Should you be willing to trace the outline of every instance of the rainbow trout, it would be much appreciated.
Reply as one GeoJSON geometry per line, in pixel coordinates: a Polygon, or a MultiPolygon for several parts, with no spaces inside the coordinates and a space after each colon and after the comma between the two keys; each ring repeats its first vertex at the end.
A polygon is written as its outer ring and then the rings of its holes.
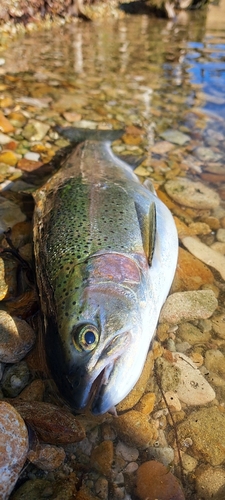
{"type": "Polygon", "coordinates": [[[130,167],[113,155],[109,142],[99,142],[88,140],[77,146],[61,168],[35,195],[34,238],[37,278],[45,325],[45,340],[47,361],[53,377],[61,393],[75,411],[88,407],[95,414],[101,414],[113,408],[131,391],[141,374],[162,306],[170,289],[176,267],[178,246],[177,233],[171,213],[157,197],[150,183],[146,186],[142,185],[130,167]]]}

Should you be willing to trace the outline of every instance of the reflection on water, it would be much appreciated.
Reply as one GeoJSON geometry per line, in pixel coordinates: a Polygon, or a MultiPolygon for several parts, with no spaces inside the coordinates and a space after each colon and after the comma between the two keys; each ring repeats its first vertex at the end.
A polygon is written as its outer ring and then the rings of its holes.
{"type": "MultiPolygon", "coordinates": [[[[14,122],[15,134],[11,136],[18,141],[12,148],[23,158],[27,151],[40,156],[39,160],[45,162],[59,148],[65,144],[52,127],[57,124],[105,129],[135,126],[135,133],[128,132],[125,143],[118,140],[114,150],[119,154],[145,155],[146,159],[139,172],[142,181],[149,174],[165,200],[164,182],[179,176],[201,181],[210,186],[219,193],[221,200],[220,208],[204,210],[179,206],[170,200],[173,213],[205,244],[225,254],[225,180],[223,160],[225,149],[225,27],[219,22],[225,8],[223,2],[220,7],[210,6],[209,10],[180,13],[176,23],[144,16],[136,16],[85,23],[77,22],[73,24],[25,35],[11,43],[10,47],[1,52],[6,62],[0,69],[1,109],[14,122]],[[176,136],[169,135],[162,144],[163,133],[172,128],[176,136]],[[142,129],[143,136],[136,136],[137,126],[142,129]],[[39,137],[34,129],[37,120],[39,137]],[[189,138],[186,144],[183,133],[189,138]],[[45,124],[44,132],[40,124],[45,124]]],[[[199,362],[204,376],[209,378],[217,397],[214,409],[216,413],[218,403],[224,408],[225,381],[224,312],[224,282],[218,272],[212,286],[213,277],[208,270],[211,281],[204,284],[205,288],[211,287],[219,297],[220,317],[213,322],[195,321],[190,335],[178,329],[179,348],[186,354],[199,362]],[[210,356],[211,351],[219,353],[220,369],[215,366],[210,356]],[[209,365],[213,366],[211,375],[209,365]]],[[[201,460],[210,465],[222,465],[225,455],[221,461],[210,452],[213,458],[208,460],[204,446],[187,449],[185,443],[182,450],[187,466],[185,473],[191,486],[190,498],[195,499],[192,473],[201,460]]],[[[158,332],[158,339],[168,351],[177,348],[174,325],[168,332],[158,332]]],[[[157,421],[160,429],[172,444],[170,421],[162,414],[157,421]]],[[[183,404],[183,419],[187,418],[194,408],[183,404]]],[[[40,179],[25,174],[25,181],[40,183],[40,179]]],[[[111,498],[136,498],[134,493],[125,497],[118,492],[111,498]]],[[[160,397],[150,381],[148,390],[156,393],[158,405],[160,397]]],[[[12,199],[4,184],[2,193],[7,198],[12,199]]],[[[175,473],[179,476],[178,460],[175,453],[175,473]]],[[[141,449],[139,461],[145,461],[147,455],[141,449]]],[[[81,463],[85,454],[85,449],[79,451],[81,463]]],[[[132,492],[132,480],[128,479],[128,490],[132,492]]],[[[115,459],[115,466],[120,474],[119,460],[115,459]]],[[[218,446],[214,439],[212,449],[218,446]]],[[[187,436],[190,442],[195,438],[187,436]]]]}

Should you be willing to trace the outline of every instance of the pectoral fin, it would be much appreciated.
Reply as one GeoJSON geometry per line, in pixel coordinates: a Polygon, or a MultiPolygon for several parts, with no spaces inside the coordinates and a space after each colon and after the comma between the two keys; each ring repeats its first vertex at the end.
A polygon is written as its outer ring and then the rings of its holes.
{"type": "Polygon", "coordinates": [[[156,207],[154,202],[150,204],[148,213],[144,215],[140,211],[140,207],[136,203],[136,209],[138,217],[142,235],[143,247],[148,260],[149,266],[151,266],[155,245],[156,233],[156,207]]]}

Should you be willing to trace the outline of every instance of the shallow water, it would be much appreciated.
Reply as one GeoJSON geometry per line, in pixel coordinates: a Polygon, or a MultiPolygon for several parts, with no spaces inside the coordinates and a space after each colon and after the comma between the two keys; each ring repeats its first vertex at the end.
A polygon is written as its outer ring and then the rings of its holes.
{"type": "MultiPolygon", "coordinates": [[[[18,37],[3,47],[0,55],[5,61],[0,68],[1,108],[3,112],[15,126],[15,131],[9,135],[19,143],[14,151],[23,156],[40,142],[44,147],[42,161],[50,160],[55,151],[68,143],[53,130],[55,124],[104,129],[119,128],[133,126],[142,128],[142,139],[134,140],[137,136],[128,128],[128,142],[116,141],[115,152],[119,154],[145,156],[144,170],[139,171],[141,181],[148,175],[152,178],[156,189],[163,190],[164,181],[183,175],[194,181],[199,180],[219,193],[221,200],[219,208],[206,210],[173,209],[176,216],[189,225],[193,222],[203,222],[210,216],[217,220],[220,228],[225,228],[225,172],[224,168],[225,136],[225,31],[224,23],[225,7],[224,0],[219,6],[210,6],[207,10],[180,13],[176,22],[152,18],[145,15],[119,17],[115,19],[96,20],[92,23],[76,22],[69,25],[54,27],[50,30],[41,30],[18,37]],[[174,141],[176,145],[165,153],[163,149],[154,150],[154,146],[163,139],[162,134],[169,129],[189,135],[189,142],[180,144],[174,141]],[[34,131],[28,128],[34,119],[49,126],[39,139],[33,139],[34,131]],[[26,123],[17,117],[11,115],[12,111],[24,114],[26,123]],[[196,152],[199,147],[207,149],[199,156],[196,152]],[[40,102],[26,101],[26,97],[37,98],[40,102]]],[[[204,363],[211,350],[221,353],[219,368],[214,364],[209,379],[216,393],[216,398],[210,406],[224,408],[225,364],[225,326],[221,334],[207,324],[212,337],[183,349],[187,356],[197,355],[202,356],[202,373],[208,377],[210,370],[204,363]],[[214,371],[219,379],[213,386],[214,371]]],[[[212,478],[214,465],[223,469],[224,458],[219,459],[209,458],[197,445],[187,453],[197,462],[184,468],[186,498],[207,499],[206,493],[196,493],[195,475],[201,463],[210,468],[212,478]]],[[[215,283],[203,283],[202,288],[213,288],[218,297],[219,307],[215,314],[224,315],[224,279],[214,270],[215,283]]],[[[109,498],[136,498],[132,480],[126,478],[126,485],[112,489],[109,498]]],[[[168,351],[176,348],[176,339],[173,334],[176,328],[171,327],[166,338],[160,332],[157,339],[168,351]]],[[[195,232],[207,246],[218,242],[216,226],[207,233],[195,232]]],[[[25,174],[25,181],[30,184],[40,184],[44,181],[33,172],[25,174]]],[[[171,445],[170,426],[163,416],[159,423],[171,445]]],[[[4,175],[1,181],[2,195],[10,199],[10,185],[5,183],[4,175]]],[[[183,404],[184,420],[193,411],[193,407],[183,404]]],[[[179,477],[179,461],[175,453],[173,472],[179,477]]],[[[97,476],[84,479],[91,490],[97,476]]],[[[23,480],[35,476],[37,469],[30,467],[30,473],[23,480]]],[[[141,450],[139,464],[150,456],[141,450]]],[[[99,445],[99,438],[95,437],[92,424],[92,443],[99,445]]],[[[149,382],[148,391],[157,392],[155,385],[149,382]]],[[[160,408],[160,398],[157,394],[155,411],[160,408]]],[[[81,450],[79,460],[84,460],[85,450],[81,450]]],[[[117,474],[121,471],[115,458],[117,474]]],[[[22,204],[19,194],[15,202],[22,204]]],[[[199,328],[200,323],[195,320],[193,324],[199,328]]],[[[220,446],[214,439],[212,446],[220,446]]],[[[15,180],[7,174],[6,180],[15,180]]]]}

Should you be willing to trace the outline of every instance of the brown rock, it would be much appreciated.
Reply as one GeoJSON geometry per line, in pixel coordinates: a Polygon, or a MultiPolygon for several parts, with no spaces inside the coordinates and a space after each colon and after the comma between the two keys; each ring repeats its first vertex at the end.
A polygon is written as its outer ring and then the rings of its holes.
{"type": "Polygon", "coordinates": [[[77,493],[75,498],[77,499],[75,500],[99,500],[99,497],[97,497],[91,493],[91,492],[86,486],[82,486],[77,493]]]}
{"type": "Polygon", "coordinates": [[[43,165],[43,162],[37,161],[29,160],[25,158],[23,158],[19,160],[17,164],[17,167],[24,171],[29,172],[31,172],[38,169],[39,167],[43,165]]]}
{"type": "Polygon", "coordinates": [[[156,397],[155,393],[152,393],[151,392],[144,394],[144,395],[138,403],[135,408],[138,411],[146,415],[149,415],[153,410],[156,398],[156,397]]]}
{"type": "Polygon", "coordinates": [[[1,110],[0,113],[0,130],[5,133],[9,133],[14,131],[14,127],[13,126],[10,122],[4,115],[1,110]]]}
{"type": "Polygon", "coordinates": [[[25,401],[29,402],[36,401],[42,401],[44,393],[45,387],[43,380],[39,379],[35,379],[37,380],[33,380],[19,395],[19,398],[24,400],[25,401]]]}
{"type": "Polygon", "coordinates": [[[123,440],[129,445],[133,445],[142,448],[148,447],[150,443],[151,445],[156,440],[158,435],[156,427],[155,422],[149,422],[148,417],[139,411],[132,410],[121,415],[115,419],[113,423],[116,430],[121,440],[123,440]]]}
{"type": "Polygon", "coordinates": [[[25,462],[28,450],[28,434],[27,429],[23,420],[17,411],[11,405],[4,401],[0,401],[0,479],[0,498],[4,500],[8,498],[19,476],[19,474],[25,462]]]}
{"type": "Polygon", "coordinates": [[[140,399],[144,393],[151,373],[153,368],[153,354],[151,350],[148,355],[141,375],[138,381],[135,385],[133,389],[126,397],[122,402],[117,405],[117,411],[122,411],[127,410],[133,407],[140,399]]]}
{"type": "Polygon", "coordinates": [[[52,471],[56,469],[61,466],[64,461],[66,456],[65,452],[63,448],[46,444],[39,444],[35,450],[30,450],[27,457],[29,461],[36,465],[40,469],[46,471],[52,471]]]}
{"type": "Polygon", "coordinates": [[[85,432],[79,421],[67,410],[48,403],[34,401],[32,402],[27,402],[20,400],[14,400],[16,399],[10,401],[28,424],[34,429],[41,440],[51,444],[63,444],[81,441],[85,436],[85,432]]]}
{"type": "Polygon", "coordinates": [[[1,339],[0,348],[0,361],[7,363],[15,363],[21,360],[29,351],[33,346],[36,338],[35,334],[33,330],[27,322],[19,318],[10,316],[9,314],[4,311],[0,311],[0,335],[1,339]]]}
{"type": "Polygon", "coordinates": [[[113,445],[112,441],[106,440],[108,441],[104,441],[94,448],[91,455],[91,461],[94,465],[97,470],[102,474],[106,476],[110,476],[113,459],[113,445]]]}
{"type": "Polygon", "coordinates": [[[144,463],[140,466],[137,472],[137,486],[136,493],[139,499],[144,500],[154,500],[158,499],[163,500],[185,500],[184,494],[178,481],[169,471],[168,473],[168,468],[159,462],[153,460],[144,463]]]}
{"type": "Polygon", "coordinates": [[[172,293],[179,291],[192,290],[198,290],[203,284],[208,283],[213,283],[214,279],[213,275],[209,268],[198,259],[182,248],[179,248],[178,262],[174,280],[171,289],[172,293]]]}

